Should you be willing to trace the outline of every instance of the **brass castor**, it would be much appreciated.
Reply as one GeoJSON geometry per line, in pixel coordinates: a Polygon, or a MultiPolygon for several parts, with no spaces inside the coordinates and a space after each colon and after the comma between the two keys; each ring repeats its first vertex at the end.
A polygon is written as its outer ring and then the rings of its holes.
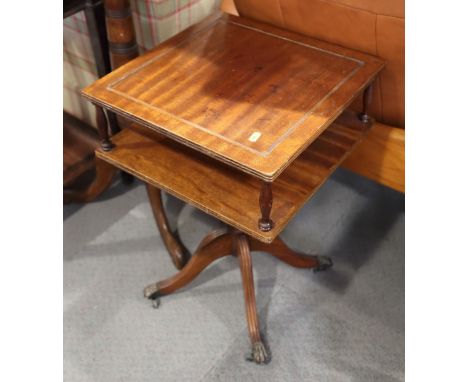
{"type": "Polygon", "coordinates": [[[151,299],[152,305],[152,306],[154,309],[158,309],[161,303],[161,302],[160,298],[153,298],[155,299],[151,299]]]}
{"type": "Polygon", "coordinates": [[[326,256],[317,256],[317,259],[319,263],[319,265],[312,270],[315,272],[317,272],[324,271],[332,267],[333,265],[332,259],[326,256]]]}
{"type": "Polygon", "coordinates": [[[254,362],[258,364],[265,364],[269,363],[270,359],[270,357],[267,350],[262,342],[257,342],[253,344],[251,353],[247,355],[246,360],[252,362],[254,362]]]}
{"type": "Polygon", "coordinates": [[[155,309],[159,308],[159,307],[161,303],[159,291],[157,284],[151,284],[144,289],[144,297],[150,300],[151,300],[153,308],[155,309]]]}

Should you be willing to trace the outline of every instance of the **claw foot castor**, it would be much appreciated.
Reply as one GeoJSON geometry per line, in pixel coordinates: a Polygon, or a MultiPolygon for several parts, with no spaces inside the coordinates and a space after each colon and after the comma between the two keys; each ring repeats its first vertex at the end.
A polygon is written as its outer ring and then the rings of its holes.
{"type": "Polygon", "coordinates": [[[261,342],[257,342],[253,344],[252,348],[252,352],[245,358],[249,361],[254,362],[258,364],[265,364],[269,362],[269,356],[267,351],[263,343],[261,342]]]}
{"type": "Polygon", "coordinates": [[[151,284],[144,289],[144,297],[152,301],[152,305],[155,309],[159,308],[160,304],[160,298],[159,289],[157,285],[158,284],[151,284]]]}
{"type": "Polygon", "coordinates": [[[333,262],[332,262],[331,258],[330,258],[326,256],[317,256],[317,258],[319,265],[312,270],[315,272],[324,271],[328,269],[333,266],[333,262]]]}
{"type": "Polygon", "coordinates": [[[152,307],[155,309],[158,309],[161,303],[161,299],[159,298],[153,298],[155,299],[151,299],[152,303],[152,307]]]}

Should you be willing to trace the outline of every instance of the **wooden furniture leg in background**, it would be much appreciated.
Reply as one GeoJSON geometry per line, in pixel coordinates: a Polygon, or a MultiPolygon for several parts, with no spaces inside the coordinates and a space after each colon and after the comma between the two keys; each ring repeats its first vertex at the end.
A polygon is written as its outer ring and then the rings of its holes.
{"type": "MultiPolygon", "coordinates": [[[[91,43],[97,66],[98,76],[101,77],[110,72],[111,67],[115,69],[138,56],[138,48],[136,42],[130,5],[128,0],[104,0],[104,8],[101,1],[93,0],[88,0],[78,10],[84,9],[87,23],[90,31],[91,43]],[[106,21],[104,26],[104,12],[106,21]]],[[[112,179],[101,169],[96,169],[96,178],[86,190],[78,190],[64,189],[64,203],[75,202],[79,203],[90,202],[103,192],[110,186],[112,179]]],[[[107,118],[102,108],[96,107],[97,122],[101,143],[101,147],[105,150],[111,150],[112,146],[109,137],[120,130],[117,119],[114,113],[107,111],[107,118]]],[[[123,184],[129,184],[133,181],[133,177],[127,173],[121,172],[123,184]]],[[[70,10],[64,17],[73,13],[77,10],[70,10]]],[[[120,120],[120,124],[124,125],[124,121],[120,120]]],[[[96,158],[96,165],[100,162],[96,158]]]]}
{"type": "MultiPolygon", "coordinates": [[[[112,184],[113,177],[117,169],[109,164],[95,157],[96,175],[94,180],[85,190],[64,189],[64,203],[66,204],[74,202],[79,203],[89,202],[95,199],[112,184]]],[[[109,128],[104,110],[100,107],[96,105],[96,119],[101,148],[105,151],[110,151],[114,146],[110,140],[109,133],[109,128]]]]}
{"type": "MultiPolygon", "coordinates": [[[[105,15],[105,10],[102,0],[85,0],[85,5],[84,10],[86,21],[89,31],[91,44],[96,65],[98,76],[100,78],[111,72],[111,64],[109,52],[109,46],[108,35],[106,30],[105,15]]],[[[114,113],[108,112],[109,127],[112,134],[116,134],[120,129],[117,123],[117,119],[114,113]]]]}
{"type": "Polygon", "coordinates": [[[190,253],[181,242],[175,234],[171,231],[164,209],[160,189],[150,185],[146,184],[147,193],[156,223],[164,243],[176,268],[180,270],[185,266],[190,257],[190,253]]]}
{"type": "MultiPolygon", "coordinates": [[[[114,70],[125,64],[138,56],[138,47],[136,41],[131,9],[129,0],[104,0],[105,17],[105,21],[107,33],[111,68],[114,70]]],[[[126,127],[127,121],[118,117],[112,112],[107,113],[111,130],[113,135],[122,129],[126,127]]],[[[131,184],[133,181],[133,176],[125,172],[121,172],[121,179],[124,184],[131,184]]]]}
{"type": "Polygon", "coordinates": [[[104,0],[104,4],[106,19],[106,23],[109,46],[111,65],[113,70],[114,70],[138,56],[138,47],[136,41],[131,9],[129,0],[104,0]]]}
{"type": "MultiPolygon", "coordinates": [[[[95,129],[84,122],[72,116],[64,111],[64,121],[63,125],[64,139],[63,145],[64,157],[64,175],[63,184],[65,188],[78,190],[89,184],[94,176],[94,151],[97,146],[94,141],[95,129]]],[[[95,62],[98,78],[102,77],[111,71],[108,43],[105,22],[105,14],[102,0],[63,0],[63,20],[79,12],[84,12],[89,32],[89,38],[95,62]]]]}
{"type": "Polygon", "coordinates": [[[63,196],[65,205],[66,204],[74,202],[79,203],[84,203],[92,201],[105,191],[112,183],[113,178],[117,170],[117,168],[98,158],[95,158],[96,176],[90,186],[83,190],[73,190],[65,189],[63,196]]]}
{"type": "Polygon", "coordinates": [[[104,9],[103,2],[98,0],[85,0],[84,11],[87,26],[88,26],[92,50],[96,63],[97,72],[99,78],[110,72],[110,60],[108,52],[108,42],[105,24],[104,22],[104,9]]]}
{"type": "Polygon", "coordinates": [[[291,250],[279,237],[270,244],[266,244],[251,238],[245,234],[234,230],[221,229],[213,231],[204,238],[195,252],[182,270],[170,278],[151,284],[144,289],[144,296],[153,301],[153,306],[158,307],[160,303],[159,297],[170,294],[187,285],[192,281],[207,267],[216,260],[229,255],[237,256],[241,273],[246,311],[247,323],[252,346],[252,354],[248,359],[260,364],[267,363],[271,358],[262,339],[257,312],[251,255],[251,251],[260,251],[269,253],[291,266],[301,268],[310,268],[318,271],[327,269],[333,265],[331,259],[325,256],[315,256],[307,255],[291,250]]]}

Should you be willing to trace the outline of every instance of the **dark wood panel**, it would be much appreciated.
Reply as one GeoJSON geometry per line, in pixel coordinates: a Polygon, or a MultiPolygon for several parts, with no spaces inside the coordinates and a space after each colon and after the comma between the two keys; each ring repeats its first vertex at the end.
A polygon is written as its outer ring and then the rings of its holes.
{"type": "Polygon", "coordinates": [[[64,112],[63,139],[63,177],[64,187],[76,187],[83,186],[86,182],[91,180],[94,173],[94,151],[99,145],[98,137],[95,129],[67,113],[64,112]]]}

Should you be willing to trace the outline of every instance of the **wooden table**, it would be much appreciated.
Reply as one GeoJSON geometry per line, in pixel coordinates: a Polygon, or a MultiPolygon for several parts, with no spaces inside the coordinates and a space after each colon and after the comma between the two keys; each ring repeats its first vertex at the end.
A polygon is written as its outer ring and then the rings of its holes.
{"type": "Polygon", "coordinates": [[[182,270],[174,276],[145,288],[145,297],[155,300],[186,285],[213,261],[230,254],[238,256],[243,281],[247,319],[252,345],[252,359],[259,363],[268,362],[269,354],[262,341],[257,318],[250,251],[265,251],[293,266],[321,270],[331,267],[331,260],[324,256],[311,256],[298,253],[287,247],[278,236],[288,222],[320,187],[361,140],[373,123],[367,110],[371,94],[370,85],[384,65],[383,61],[374,57],[242,18],[215,14],[144,55],[133,60],[83,90],[83,95],[97,106],[102,148],[96,151],[101,179],[108,179],[116,168],[122,169],[145,181],[155,217],[162,236],[176,267],[182,270]],[[194,254],[190,255],[176,236],[169,230],[161,203],[160,188],[225,222],[229,228],[213,232],[203,239],[194,254]],[[104,108],[127,118],[134,124],[113,137],[109,137],[104,108]],[[363,91],[363,106],[360,114],[346,109],[363,91]]]}

